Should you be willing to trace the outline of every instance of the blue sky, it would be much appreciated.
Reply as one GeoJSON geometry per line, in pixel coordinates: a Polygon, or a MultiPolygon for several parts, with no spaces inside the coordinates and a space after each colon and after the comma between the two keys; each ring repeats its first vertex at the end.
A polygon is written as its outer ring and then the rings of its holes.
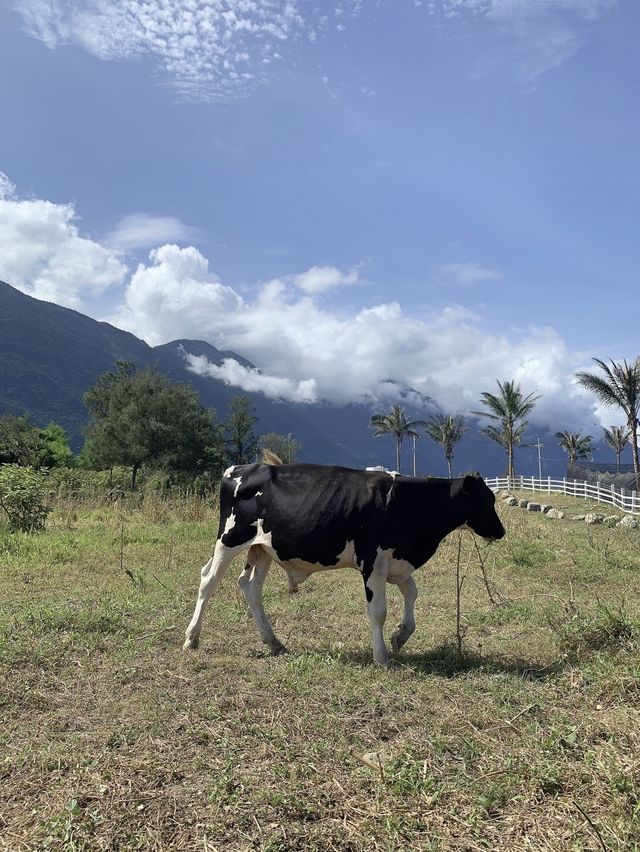
{"type": "Polygon", "coordinates": [[[0,278],[30,293],[116,323],[155,344],[178,338],[200,338],[241,353],[262,368],[261,378],[230,363],[213,374],[238,386],[312,403],[315,399],[388,399],[390,378],[410,384],[452,410],[474,410],[481,390],[494,390],[496,379],[517,379],[525,390],[543,394],[531,419],[557,430],[618,422],[575,386],[572,375],[597,357],[637,357],[640,175],[639,57],[640,5],[634,0],[350,0],[335,4],[287,0],[46,0],[14,0],[0,9],[0,197],[0,278]]]}

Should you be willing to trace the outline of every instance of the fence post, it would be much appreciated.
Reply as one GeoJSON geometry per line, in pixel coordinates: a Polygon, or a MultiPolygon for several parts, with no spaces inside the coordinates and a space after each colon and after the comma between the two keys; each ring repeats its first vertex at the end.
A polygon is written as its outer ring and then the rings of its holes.
{"type": "Polygon", "coordinates": [[[562,493],[565,495],[567,494],[567,485],[566,476],[562,479],[563,485],[562,493]]]}
{"type": "Polygon", "coordinates": [[[596,500],[599,504],[601,502],[600,489],[600,482],[598,479],[596,489],[596,500]]]}
{"type": "Polygon", "coordinates": [[[551,478],[552,477],[548,476],[548,493],[551,493],[551,478]]]}
{"type": "Polygon", "coordinates": [[[520,490],[524,490],[524,479],[523,475],[520,475],[520,490]]]}
{"type": "Polygon", "coordinates": [[[576,497],[577,495],[577,481],[574,477],[573,486],[573,496],[576,497]]]}
{"type": "Polygon", "coordinates": [[[626,501],[626,492],[624,487],[621,487],[620,491],[621,501],[621,507],[623,511],[626,511],[625,505],[626,501]]]}
{"type": "Polygon", "coordinates": [[[635,514],[635,506],[637,495],[636,489],[632,491],[631,506],[631,512],[635,514]]]}

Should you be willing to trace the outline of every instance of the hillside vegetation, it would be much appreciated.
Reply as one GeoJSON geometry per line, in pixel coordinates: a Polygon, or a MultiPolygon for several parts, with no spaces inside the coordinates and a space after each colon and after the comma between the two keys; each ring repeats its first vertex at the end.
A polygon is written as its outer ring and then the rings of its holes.
{"type": "MultiPolygon", "coordinates": [[[[417,629],[406,650],[388,671],[373,666],[361,578],[348,570],[314,576],[291,597],[284,574],[275,566],[266,584],[265,603],[291,653],[276,659],[267,655],[235,586],[236,564],[206,614],[200,651],[185,654],[180,646],[196,595],[200,567],[211,552],[216,530],[216,507],[192,496],[169,499],[135,497],[120,502],[59,500],[41,535],[10,533],[0,526],[0,847],[9,850],[350,850],[630,850],[640,846],[640,673],[638,645],[640,553],[638,532],[560,521],[500,506],[508,536],[490,548],[463,534],[461,551],[463,656],[456,652],[455,588],[459,533],[450,536],[418,578],[417,629]]],[[[387,636],[401,615],[400,596],[391,589],[387,636]]],[[[584,510],[585,503],[554,495],[554,503],[571,515],[584,510]]]]}

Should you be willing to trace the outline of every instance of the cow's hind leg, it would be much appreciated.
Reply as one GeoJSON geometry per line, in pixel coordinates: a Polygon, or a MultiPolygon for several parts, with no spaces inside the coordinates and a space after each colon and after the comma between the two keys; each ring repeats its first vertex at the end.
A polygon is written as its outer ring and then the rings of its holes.
{"type": "Polygon", "coordinates": [[[374,661],[385,668],[388,663],[387,651],[384,640],[383,630],[387,612],[386,593],[386,567],[376,564],[370,574],[365,576],[365,591],[368,604],[368,612],[372,630],[373,650],[374,661]]]}
{"type": "Polygon", "coordinates": [[[415,630],[415,626],[414,607],[418,594],[417,588],[413,577],[409,577],[408,579],[398,585],[404,599],[404,610],[403,619],[394,632],[391,637],[391,644],[393,652],[396,653],[400,650],[415,630]]]}
{"type": "Polygon", "coordinates": [[[261,546],[255,545],[248,550],[247,563],[244,570],[238,580],[261,636],[262,640],[271,650],[274,655],[286,652],[286,648],[279,640],[275,634],[265,612],[262,597],[262,590],[271,562],[271,558],[261,546]]]}
{"type": "Polygon", "coordinates": [[[241,551],[243,547],[228,547],[218,540],[215,547],[213,555],[202,569],[198,597],[192,618],[187,628],[184,649],[194,649],[198,647],[203,613],[209,599],[215,591],[223,578],[228,566],[236,554],[241,551]]]}

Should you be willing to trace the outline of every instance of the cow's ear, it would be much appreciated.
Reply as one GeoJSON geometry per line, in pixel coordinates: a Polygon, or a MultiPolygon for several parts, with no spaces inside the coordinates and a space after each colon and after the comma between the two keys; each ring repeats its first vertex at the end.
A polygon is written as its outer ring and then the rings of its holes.
{"type": "Polygon", "coordinates": [[[476,475],[469,474],[464,477],[462,488],[463,494],[473,494],[477,488],[478,483],[478,479],[476,475]]]}

